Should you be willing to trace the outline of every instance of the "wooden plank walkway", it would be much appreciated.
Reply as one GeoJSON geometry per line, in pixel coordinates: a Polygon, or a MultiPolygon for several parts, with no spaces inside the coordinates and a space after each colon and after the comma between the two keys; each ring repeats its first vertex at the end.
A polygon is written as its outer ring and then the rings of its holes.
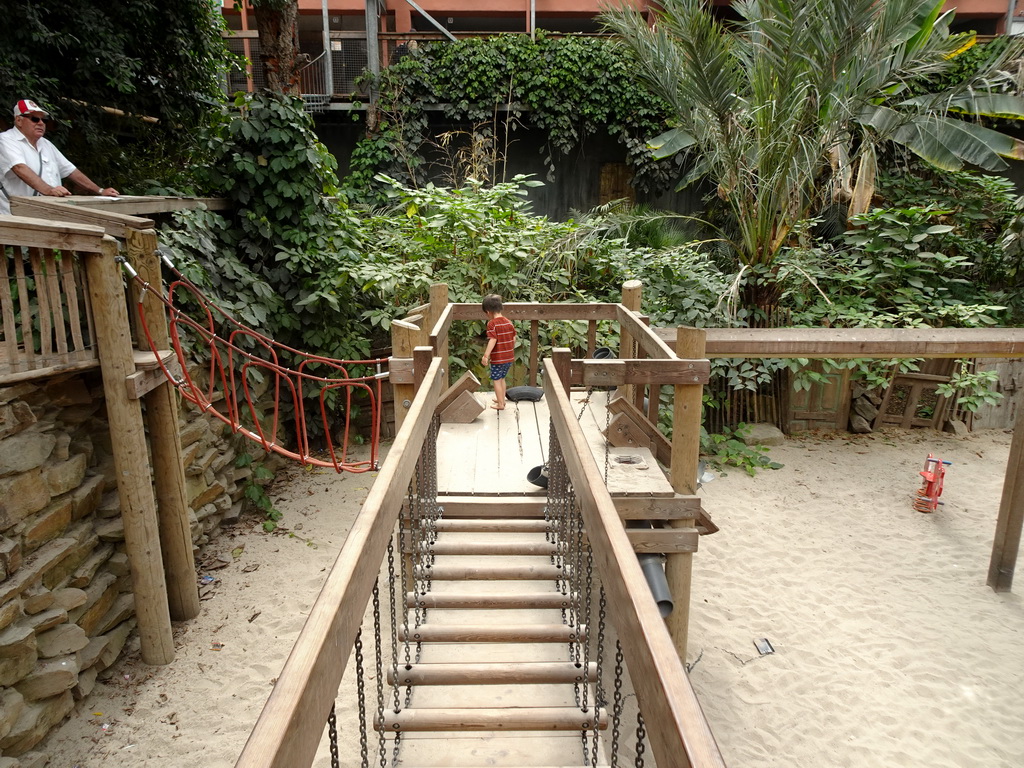
{"type": "MultiPolygon", "coordinates": [[[[557,678],[561,665],[571,665],[567,641],[555,639],[565,628],[549,554],[516,554],[520,550],[544,552],[547,545],[542,520],[528,521],[541,517],[547,491],[529,482],[526,476],[548,458],[550,429],[547,402],[509,402],[502,413],[489,409],[470,424],[442,424],[438,437],[438,500],[475,498],[490,508],[476,520],[454,520],[439,527],[432,584],[426,600],[429,606],[423,634],[439,632],[441,639],[422,642],[421,657],[407,674],[442,675],[442,684],[414,684],[410,720],[465,715],[463,728],[424,732],[402,729],[401,764],[429,768],[436,766],[584,766],[591,757],[579,730],[559,731],[558,718],[583,718],[576,703],[576,683],[557,678]],[[499,720],[491,731],[465,725],[491,711],[499,720]],[[513,729],[535,717],[552,717],[546,727],[520,732],[513,729]],[[476,641],[488,634],[496,635],[493,642],[476,641]],[[487,681],[486,668],[500,679],[487,681]],[[463,640],[446,641],[448,633],[463,640]]],[[[608,485],[614,496],[673,497],[672,487],[649,450],[612,448],[608,452],[608,485]]],[[[612,392],[575,392],[570,397],[602,474],[605,466],[607,403],[612,392]]],[[[593,683],[584,683],[591,706],[594,699],[593,683]]],[[[608,765],[602,745],[597,765],[608,765]]]]}

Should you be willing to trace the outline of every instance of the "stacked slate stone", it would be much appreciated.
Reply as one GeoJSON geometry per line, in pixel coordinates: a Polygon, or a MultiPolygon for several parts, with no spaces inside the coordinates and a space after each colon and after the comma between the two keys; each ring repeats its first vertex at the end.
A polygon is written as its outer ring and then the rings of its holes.
{"type": "MultiPolygon", "coordinates": [[[[98,676],[120,657],[136,624],[129,563],[124,550],[124,532],[100,375],[92,372],[0,386],[0,768],[33,768],[44,765],[47,756],[31,751],[92,690],[98,676]]],[[[193,412],[182,412],[182,439],[193,542],[197,550],[216,536],[222,524],[238,519],[251,469],[236,467],[230,429],[214,418],[193,412]]],[[[260,459],[262,451],[255,447],[250,452],[260,459]]]]}
{"type": "Polygon", "coordinates": [[[878,413],[882,398],[877,391],[868,389],[859,385],[853,385],[851,394],[852,398],[850,417],[850,432],[862,434],[871,433],[873,429],[873,423],[878,413]]]}

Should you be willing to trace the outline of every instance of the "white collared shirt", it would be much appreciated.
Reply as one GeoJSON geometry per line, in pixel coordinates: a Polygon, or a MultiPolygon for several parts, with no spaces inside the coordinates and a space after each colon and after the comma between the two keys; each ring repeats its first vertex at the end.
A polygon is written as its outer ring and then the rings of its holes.
{"type": "Polygon", "coordinates": [[[23,133],[15,127],[0,133],[0,184],[6,194],[0,193],[0,214],[6,215],[10,214],[9,196],[31,196],[39,194],[22,180],[11,170],[15,165],[24,164],[31,170],[39,175],[45,183],[51,186],[60,185],[62,180],[77,169],[46,137],[39,137],[35,148],[23,133]]]}

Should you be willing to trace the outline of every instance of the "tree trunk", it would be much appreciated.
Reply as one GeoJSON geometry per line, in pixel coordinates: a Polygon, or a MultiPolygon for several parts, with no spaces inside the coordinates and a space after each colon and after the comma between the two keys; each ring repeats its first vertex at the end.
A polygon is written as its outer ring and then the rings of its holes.
{"type": "Polygon", "coordinates": [[[298,93],[297,85],[299,78],[299,58],[297,28],[298,4],[297,0],[252,0],[260,43],[261,57],[265,65],[268,89],[278,93],[298,93]]]}

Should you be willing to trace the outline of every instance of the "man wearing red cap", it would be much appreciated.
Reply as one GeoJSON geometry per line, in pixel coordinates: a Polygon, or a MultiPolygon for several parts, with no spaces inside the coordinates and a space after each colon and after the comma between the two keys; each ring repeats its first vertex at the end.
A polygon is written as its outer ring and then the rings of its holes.
{"type": "Polygon", "coordinates": [[[72,193],[60,183],[66,177],[89,193],[107,196],[118,196],[118,190],[99,186],[78,169],[45,137],[47,113],[30,99],[18,100],[14,108],[14,127],[0,134],[0,214],[10,214],[9,198],[13,196],[29,196],[40,195],[60,197],[68,196],[72,193]]]}

